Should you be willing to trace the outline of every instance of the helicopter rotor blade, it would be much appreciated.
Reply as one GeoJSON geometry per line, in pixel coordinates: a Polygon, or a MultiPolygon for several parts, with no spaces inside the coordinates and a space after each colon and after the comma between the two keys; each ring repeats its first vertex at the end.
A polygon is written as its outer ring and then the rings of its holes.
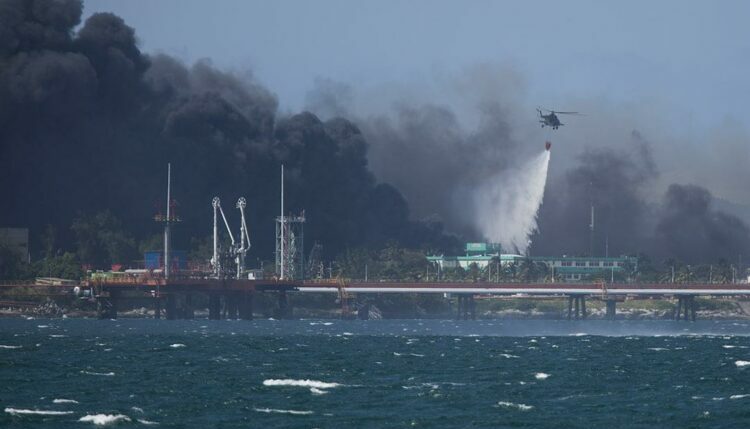
{"type": "Polygon", "coordinates": [[[554,113],[559,114],[563,114],[578,115],[582,115],[582,114],[578,112],[574,112],[570,111],[566,112],[555,111],[554,113]]]}

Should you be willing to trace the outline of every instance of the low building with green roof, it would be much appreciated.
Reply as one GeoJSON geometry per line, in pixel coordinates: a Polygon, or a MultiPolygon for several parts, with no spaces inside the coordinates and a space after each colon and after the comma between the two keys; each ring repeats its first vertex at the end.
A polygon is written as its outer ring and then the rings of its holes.
{"type": "Polygon", "coordinates": [[[502,253],[502,247],[496,243],[466,243],[464,255],[449,256],[445,255],[431,255],[427,256],[428,261],[438,266],[441,270],[459,268],[468,269],[474,264],[480,269],[484,269],[491,263],[498,263],[504,267],[514,264],[520,264],[527,258],[531,261],[544,264],[554,275],[556,279],[570,281],[574,281],[593,276],[601,276],[609,273],[613,276],[636,268],[637,258],[626,256],[613,257],[547,256],[525,256],[517,254],[502,253]]]}

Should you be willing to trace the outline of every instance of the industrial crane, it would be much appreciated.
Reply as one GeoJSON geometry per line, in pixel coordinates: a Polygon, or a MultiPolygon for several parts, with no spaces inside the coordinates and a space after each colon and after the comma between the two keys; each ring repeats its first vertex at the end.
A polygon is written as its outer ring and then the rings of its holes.
{"type": "Polygon", "coordinates": [[[245,256],[251,245],[250,242],[249,233],[246,225],[245,214],[246,200],[244,197],[240,197],[236,205],[236,206],[240,211],[241,215],[240,238],[241,245],[236,251],[237,278],[239,279],[244,276],[245,266],[245,256]]]}
{"type": "Polygon", "coordinates": [[[210,261],[213,269],[214,276],[218,278],[222,278],[224,273],[219,252],[218,221],[218,215],[220,214],[231,242],[229,253],[230,256],[234,256],[237,268],[236,278],[243,278],[245,270],[245,259],[247,252],[251,247],[248,229],[246,224],[245,215],[246,199],[242,196],[238,201],[236,206],[240,211],[241,215],[240,236],[240,246],[237,245],[226,217],[221,206],[219,197],[213,197],[212,204],[214,212],[213,221],[213,255],[210,261]]]}

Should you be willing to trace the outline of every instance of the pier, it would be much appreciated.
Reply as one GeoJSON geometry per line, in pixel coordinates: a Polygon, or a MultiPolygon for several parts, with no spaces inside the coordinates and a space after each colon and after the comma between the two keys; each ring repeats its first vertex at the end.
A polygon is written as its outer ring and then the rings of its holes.
{"type": "Polygon", "coordinates": [[[60,285],[21,283],[0,284],[0,293],[13,288],[33,289],[36,295],[55,297],[70,296],[75,293],[96,301],[99,318],[116,318],[119,302],[130,299],[148,300],[151,304],[156,319],[194,319],[197,301],[203,302],[202,309],[207,308],[209,320],[232,319],[251,320],[253,316],[253,304],[260,293],[276,302],[272,316],[279,319],[290,318],[294,312],[289,303],[289,294],[322,293],[336,294],[342,308],[342,316],[366,318],[358,308],[357,296],[365,294],[441,294],[456,299],[456,319],[476,319],[476,297],[503,296],[517,298],[554,298],[567,299],[567,320],[587,319],[586,300],[596,300],[606,303],[605,319],[615,320],[617,303],[629,299],[663,299],[676,300],[674,320],[696,320],[697,306],[695,297],[717,297],[750,298],[750,284],[712,284],[708,283],[674,284],[640,283],[544,283],[395,282],[367,282],[338,279],[310,281],[267,279],[261,280],[198,278],[173,276],[168,279],[160,276],[124,275],[123,276],[95,277],[75,285],[68,284],[60,285]]]}

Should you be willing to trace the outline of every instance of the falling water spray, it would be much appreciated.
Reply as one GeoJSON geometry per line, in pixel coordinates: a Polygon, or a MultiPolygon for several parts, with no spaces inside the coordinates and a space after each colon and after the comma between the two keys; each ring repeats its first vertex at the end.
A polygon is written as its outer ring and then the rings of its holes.
{"type": "Polygon", "coordinates": [[[515,168],[503,171],[490,179],[478,191],[475,195],[476,213],[476,224],[485,237],[492,242],[500,243],[506,251],[516,250],[521,254],[525,254],[530,243],[529,239],[531,235],[537,228],[537,215],[543,199],[551,151],[546,150],[515,168]]]}

